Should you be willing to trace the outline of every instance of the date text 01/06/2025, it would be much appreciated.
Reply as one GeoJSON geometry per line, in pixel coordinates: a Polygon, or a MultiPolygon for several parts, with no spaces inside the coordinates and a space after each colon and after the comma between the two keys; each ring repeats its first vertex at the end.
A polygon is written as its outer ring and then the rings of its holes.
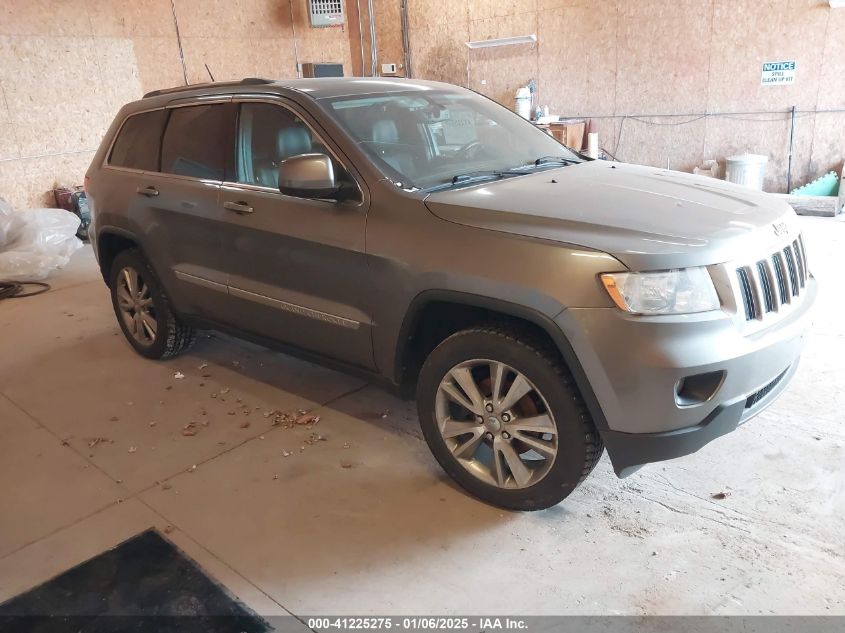
{"type": "Polygon", "coordinates": [[[427,631],[450,630],[524,630],[528,627],[525,619],[508,617],[435,617],[415,616],[398,618],[390,617],[316,617],[308,618],[307,626],[315,630],[404,630],[408,631],[423,630],[427,631]]]}

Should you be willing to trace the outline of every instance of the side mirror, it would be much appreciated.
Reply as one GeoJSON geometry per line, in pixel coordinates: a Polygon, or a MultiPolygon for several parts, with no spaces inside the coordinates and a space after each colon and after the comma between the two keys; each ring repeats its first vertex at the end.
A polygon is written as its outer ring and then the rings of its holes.
{"type": "Polygon", "coordinates": [[[293,156],[281,162],[278,167],[278,176],[279,190],[286,195],[307,198],[329,198],[333,196],[341,189],[336,179],[333,164],[329,156],[318,153],[310,153],[293,156]]]}

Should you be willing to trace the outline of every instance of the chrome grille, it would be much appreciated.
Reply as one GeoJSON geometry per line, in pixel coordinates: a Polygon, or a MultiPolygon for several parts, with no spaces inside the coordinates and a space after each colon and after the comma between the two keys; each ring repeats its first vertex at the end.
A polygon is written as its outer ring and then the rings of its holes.
{"type": "Polygon", "coordinates": [[[772,290],[765,261],[759,261],[757,264],[758,276],[761,281],[762,289],[761,287],[765,306],[765,312],[772,312],[774,309],[774,298],[772,294],[772,290]]]}
{"type": "Polygon", "coordinates": [[[740,291],[743,301],[746,316],[746,320],[750,320],[754,318],[754,302],[748,275],[746,268],[738,268],[737,273],[740,284],[740,291]]]}
{"type": "Polygon", "coordinates": [[[736,271],[739,282],[739,292],[747,321],[762,320],[767,313],[778,312],[785,305],[792,304],[797,301],[806,285],[809,274],[807,267],[803,238],[801,236],[770,256],[753,264],[739,267],[736,271]]]}
{"type": "Polygon", "coordinates": [[[779,293],[780,303],[787,303],[789,295],[788,289],[786,285],[786,280],[782,262],[777,253],[772,256],[772,261],[776,276],[776,281],[779,293]]]}
{"type": "Polygon", "coordinates": [[[796,258],[796,262],[798,270],[798,275],[802,289],[805,285],[806,279],[805,272],[805,268],[803,260],[803,250],[797,239],[793,243],[793,247],[795,254],[796,258]]]}
{"type": "Polygon", "coordinates": [[[787,246],[783,251],[787,264],[792,290],[792,294],[795,295],[799,294],[799,285],[794,258],[793,257],[793,251],[791,246],[787,246]]]}

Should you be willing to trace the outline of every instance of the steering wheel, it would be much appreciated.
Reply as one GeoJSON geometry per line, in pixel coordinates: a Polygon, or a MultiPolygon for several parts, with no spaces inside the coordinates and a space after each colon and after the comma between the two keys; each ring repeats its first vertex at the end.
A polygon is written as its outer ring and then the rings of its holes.
{"type": "Polygon", "coordinates": [[[457,150],[456,155],[460,157],[470,159],[474,158],[483,145],[480,141],[474,140],[464,145],[457,150]]]}

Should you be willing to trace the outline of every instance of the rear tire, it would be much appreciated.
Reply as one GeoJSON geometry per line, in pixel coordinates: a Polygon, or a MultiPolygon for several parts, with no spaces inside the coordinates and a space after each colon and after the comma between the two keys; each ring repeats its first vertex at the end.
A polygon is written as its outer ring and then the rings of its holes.
{"type": "Polygon", "coordinates": [[[423,434],[434,456],[446,472],[464,489],[487,503],[511,510],[540,510],[556,505],[570,494],[591,472],[602,455],[603,443],[566,366],[555,349],[543,340],[499,326],[488,326],[461,331],[447,338],[430,353],[421,370],[417,386],[418,410],[423,434]]]}
{"type": "Polygon", "coordinates": [[[166,295],[149,263],[137,249],[129,249],[121,252],[115,257],[111,268],[109,282],[113,307],[119,324],[127,340],[140,355],[152,359],[164,359],[176,356],[187,350],[196,340],[196,331],[179,320],[173,312],[166,295]]]}

